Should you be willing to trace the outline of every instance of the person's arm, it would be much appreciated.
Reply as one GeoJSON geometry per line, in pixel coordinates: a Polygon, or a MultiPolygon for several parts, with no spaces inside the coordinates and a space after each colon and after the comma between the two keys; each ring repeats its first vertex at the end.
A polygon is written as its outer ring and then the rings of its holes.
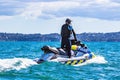
{"type": "Polygon", "coordinates": [[[75,41],[77,41],[76,34],[74,30],[72,28],[72,30],[74,37],[75,41]]]}
{"type": "Polygon", "coordinates": [[[63,33],[64,25],[62,25],[60,35],[61,33],[61,38],[64,34],[63,33]]]}
{"type": "Polygon", "coordinates": [[[74,29],[73,30],[72,26],[70,26],[67,28],[73,32],[74,39],[77,41],[76,35],[74,29]]]}

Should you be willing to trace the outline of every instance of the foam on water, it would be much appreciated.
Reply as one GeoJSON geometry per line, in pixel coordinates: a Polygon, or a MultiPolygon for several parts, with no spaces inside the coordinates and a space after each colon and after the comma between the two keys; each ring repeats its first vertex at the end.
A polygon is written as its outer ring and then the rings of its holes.
{"type": "Polygon", "coordinates": [[[106,61],[104,57],[99,55],[98,54],[95,58],[88,60],[84,63],[77,65],[74,66],[80,66],[89,64],[93,63],[100,64],[105,64],[109,62],[107,61],[106,61]]]}
{"type": "Polygon", "coordinates": [[[17,70],[18,70],[29,67],[29,66],[37,64],[37,63],[30,59],[24,58],[15,58],[11,59],[0,59],[0,72],[4,71],[17,70]]]}

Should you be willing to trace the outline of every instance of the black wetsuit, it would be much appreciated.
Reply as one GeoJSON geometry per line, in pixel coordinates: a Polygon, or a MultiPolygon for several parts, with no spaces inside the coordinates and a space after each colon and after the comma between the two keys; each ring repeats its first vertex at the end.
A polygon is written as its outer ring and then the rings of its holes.
{"type": "Polygon", "coordinates": [[[61,38],[62,36],[61,44],[61,48],[65,48],[68,54],[69,58],[71,57],[71,45],[70,36],[73,31],[73,33],[76,40],[76,36],[74,31],[71,26],[67,25],[69,24],[65,24],[62,26],[61,33],[61,38]]]}

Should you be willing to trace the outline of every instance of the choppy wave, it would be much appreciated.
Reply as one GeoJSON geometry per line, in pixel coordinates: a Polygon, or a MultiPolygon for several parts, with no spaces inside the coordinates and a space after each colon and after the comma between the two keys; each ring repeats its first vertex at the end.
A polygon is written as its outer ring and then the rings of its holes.
{"type": "Polygon", "coordinates": [[[38,64],[31,59],[23,58],[14,58],[12,59],[0,59],[0,72],[5,71],[14,70],[18,70],[29,67],[33,65],[38,64]]]}

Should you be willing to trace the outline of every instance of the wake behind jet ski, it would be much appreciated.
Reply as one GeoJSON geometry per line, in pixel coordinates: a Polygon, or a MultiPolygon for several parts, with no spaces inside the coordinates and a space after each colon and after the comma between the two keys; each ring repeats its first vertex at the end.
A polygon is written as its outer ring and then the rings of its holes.
{"type": "Polygon", "coordinates": [[[40,58],[35,60],[35,62],[39,63],[38,64],[43,62],[48,61],[60,62],[64,64],[72,65],[76,65],[86,62],[86,61],[95,57],[94,53],[89,50],[84,44],[78,44],[81,42],[75,42],[73,43],[72,41],[71,52],[71,56],[73,57],[69,58],[68,58],[67,54],[68,55],[65,49],[52,47],[48,46],[43,46],[41,49],[44,53],[40,58]]]}

